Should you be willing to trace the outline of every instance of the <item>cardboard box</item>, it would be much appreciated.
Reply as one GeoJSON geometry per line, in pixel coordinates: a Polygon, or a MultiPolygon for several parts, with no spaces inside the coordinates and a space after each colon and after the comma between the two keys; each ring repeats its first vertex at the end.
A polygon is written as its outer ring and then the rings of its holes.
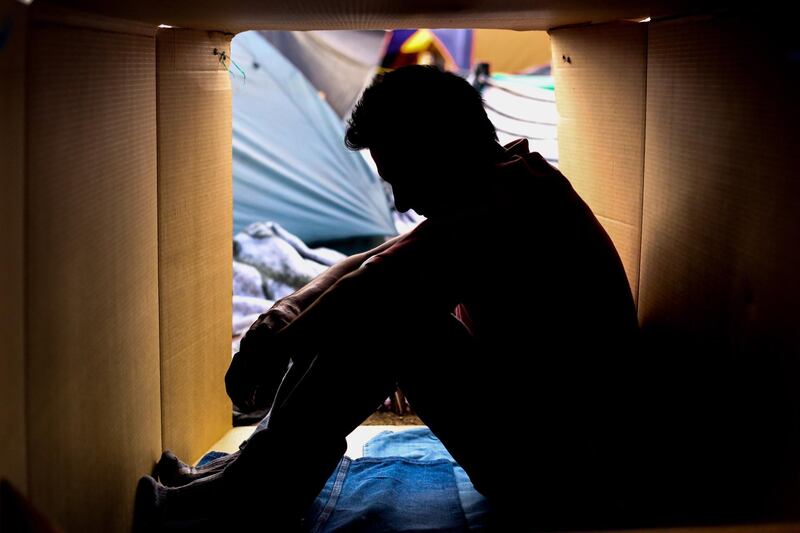
{"type": "MultiPolygon", "coordinates": [[[[737,407],[758,396],[796,408],[792,373],[776,379],[777,362],[795,361],[800,347],[798,332],[798,184],[794,159],[798,152],[797,67],[783,27],[776,29],[746,14],[685,18],[688,8],[702,12],[709,4],[619,3],[612,6],[580,3],[470,2],[456,11],[448,4],[383,2],[374,4],[71,1],[81,14],[38,0],[30,8],[13,1],[2,13],[14,13],[16,24],[0,49],[0,109],[6,111],[0,124],[0,244],[4,251],[0,283],[1,414],[0,471],[67,531],[128,531],[135,484],[167,445],[192,460],[225,432],[230,412],[220,381],[229,358],[231,272],[230,95],[227,76],[212,48],[227,50],[227,31],[258,28],[494,27],[552,30],[563,169],[596,212],[616,242],[638,299],[640,319],[648,331],[666,331],[674,349],[700,337],[704,349],[688,353],[722,362],[730,353],[756,364],[749,395],[738,395],[737,407]],[[654,16],[651,25],[584,23],[639,18],[654,16]],[[159,22],[198,30],[155,31],[159,22]]],[[[761,436],[773,438],[789,425],[777,411],[765,414],[761,436]]]]}
{"type": "Polygon", "coordinates": [[[224,390],[223,381],[229,362],[231,330],[232,237],[233,233],[231,88],[228,71],[229,62],[221,61],[221,53],[229,57],[231,35],[215,32],[166,29],[157,34],[158,196],[159,294],[161,372],[162,446],[189,460],[197,458],[231,426],[231,405],[224,390]]]}
{"type": "Polygon", "coordinates": [[[27,470],[25,392],[26,387],[24,349],[25,340],[24,321],[25,310],[24,287],[25,275],[24,252],[25,193],[24,184],[25,158],[25,83],[27,12],[21,4],[13,4],[0,11],[10,33],[4,46],[0,48],[0,146],[0,247],[3,251],[3,259],[0,263],[0,355],[0,449],[0,473],[23,491],[27,488],[27,470]]]}
{"type": "Polygon", "coordinates": [[[623,23],[561,29],[551,32],[553,73],[558,113],[558,138],[560,169],[591,208],[613,241],[621,257],[635,300],[638,293],[644,156],[647,40],[647,24],[623,23]]]}
{"type": "Polygon", "coordinates": [[[105,26],[101,19],[69,20],[33,18],[29,27],[26,88],[25,261],[25,352],[28,494],[33,503],[70,531],[121,531],[127,527],[137,477],[150,470],[161,449],[159,341],[155,29],[135,24],[105,26]]]}

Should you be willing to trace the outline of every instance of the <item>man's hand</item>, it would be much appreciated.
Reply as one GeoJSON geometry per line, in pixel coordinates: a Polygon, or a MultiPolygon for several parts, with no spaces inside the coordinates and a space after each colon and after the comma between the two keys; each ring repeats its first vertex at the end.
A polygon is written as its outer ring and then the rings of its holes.
{"type": "Polygon", "coordinates": [[[241,341],[239,352],[235,354],[225,376],[226,391],[234,404],[242,413],[268,408],[273,400],[277,389],[288,367],[289,356],[276,339],[276,334],[290,323],[294,317],[294,313],[277,304],[253,323],[241,341]]]}

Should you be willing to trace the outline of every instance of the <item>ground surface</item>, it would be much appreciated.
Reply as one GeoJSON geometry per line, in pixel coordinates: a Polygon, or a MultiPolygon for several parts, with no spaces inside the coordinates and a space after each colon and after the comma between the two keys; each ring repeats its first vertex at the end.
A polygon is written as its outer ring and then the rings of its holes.
{"type": "Polygon", "coordinates": [[[361,424],[364,425],[425,425],[415,414],[398,415],[392,412],[384,411],[376,411],[361,424]]]}

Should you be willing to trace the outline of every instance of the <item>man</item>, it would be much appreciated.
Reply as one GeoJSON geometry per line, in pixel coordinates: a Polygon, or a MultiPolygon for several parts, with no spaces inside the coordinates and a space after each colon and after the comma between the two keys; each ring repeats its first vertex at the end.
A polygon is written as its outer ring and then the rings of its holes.
{"type": "Polygon", "coordinates": [[[502,148],[483,108],[480,95],[462,78],[429,67],[413,66],[380,76],[365,92],[350,120],[345,143],[352,149],[368,148],[381,176],[392,186],[398,211],[413,209],[428,218],[414,230],[376,249],[340,263],[261,317],[247,333],[226,377],[228,393],[239,407],[253,407],[271,397],[285,359],[292,358],[266,421],[238,453],[205,469],[191,470],[168,454],[161,460],[162,478],[184,486],[170,488],[143,477],[137,492],[137,524],[198,522],[207,525],[234,519],[283,531],[294,525],[322,487],[346,448],[345,439],[397,386],[497,510],[498,519],[515,529],[592,524],[621,515],[630,503],[633,469],[625,465],[634,415],[630,407],[630,346],[638,326],[628,281],[615,248],[596,218],[563,176],[521,140],[502,148]],[[318,406],[335,398],[336,412],[321,413],[318,406]],[[453,406],[454,397],[469,397],[471,404],[453,406]],[[522,427],[529,436],[506,436],[522,427]],[[530,501],[536,502],[536,513],[529,513],[530,501]]]}

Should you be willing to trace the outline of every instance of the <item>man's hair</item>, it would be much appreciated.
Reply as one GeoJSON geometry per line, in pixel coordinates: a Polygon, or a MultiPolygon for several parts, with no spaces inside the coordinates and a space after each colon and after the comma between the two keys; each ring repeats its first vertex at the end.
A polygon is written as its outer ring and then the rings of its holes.
{"type": "Polygon", "coordinates": [[[485,112],[481,95],[465,79],[432,66],[415,65],[403,67],[387,73],[377,75],[373,82],[365,91],[352,112],[345,137],[345,145],[352,150],[367,148],[378,143],[420,144],[420,138],[429,139],[438,145],[478,150],[492,146],[498,141],[495,129],[485,112]]]}

